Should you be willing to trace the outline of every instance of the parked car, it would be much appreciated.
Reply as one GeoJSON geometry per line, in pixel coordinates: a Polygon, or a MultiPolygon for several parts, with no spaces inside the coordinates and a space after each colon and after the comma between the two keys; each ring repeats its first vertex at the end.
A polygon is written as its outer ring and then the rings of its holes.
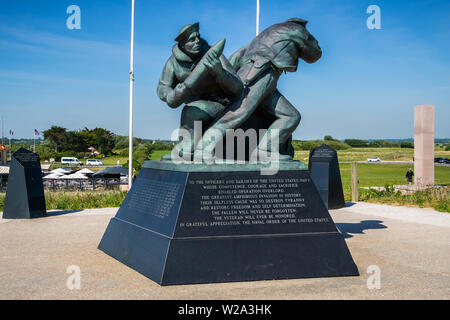
{"type": "Polygon", "coordinates": [[[446,164],[450,164],[450,159],[446,158],[435,158],[434,161],[435,163],[446,164]]]}
{"type": "Polygon", "coordinates": [[[62,157],[61,160],[61,164],[66,165],[83,165],[83,163],[75,157],[62,157]]]}
{"type": "Polygon", "coordinates": [[[381,161],[380,158],[376,157],[370,157],[372,158],[368,158],[367,161],[368,162],[379,162],[381,161]]]}
{"type": "Polygon", "coordinates": [[[97,159],[87,159],[86,161],[86,165],[89,166],[103,166],[103,162],[97,159]]]}

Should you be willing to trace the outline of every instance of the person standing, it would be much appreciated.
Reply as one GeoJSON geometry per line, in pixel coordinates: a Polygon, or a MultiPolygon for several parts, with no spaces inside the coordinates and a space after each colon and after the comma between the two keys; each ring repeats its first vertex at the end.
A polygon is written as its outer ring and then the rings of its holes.
{"type": "Polygon", "coordinates": [[[412,182],[412,181],[414,174],[411,168],[409,168],[408,172],[407,170],[406,176],[407,184],[411,184],[412,182]]]}

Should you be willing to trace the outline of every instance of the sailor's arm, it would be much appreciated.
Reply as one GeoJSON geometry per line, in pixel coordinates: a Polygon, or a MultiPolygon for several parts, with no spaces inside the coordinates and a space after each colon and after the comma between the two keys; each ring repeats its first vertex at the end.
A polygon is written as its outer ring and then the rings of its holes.
{"type": "Polygon", "coordinates": [[[218,58],[215,52],[208,52],[203,59],[205,59],[204,64],[206,68],[208,68],[210,74],[215,77],[216,81],[224,91],[228,94],[232,96],[240,95],[243,89],[243,84],[242,82],[233,69],[233,68],[227,59],[222,55],[218,58]]]}
{"type": "Polygon", "coordinates": [[[182,83],[177,83],[177,80],[175,76],[174,69],[171,59],[169,59],[164,68],[158,83],[157,92],[158,96],[161,100],[165,102],[172,108],[176,108],[180,106],[190,95],[190,90],[182,83]]]}
{"type": "Polygon", "coordinates": [[[220,58],[221,66],[222,64],[221,72],[218,72],[216,76],[216,80],[223,90],[233,96],[240,95],[243,89],[243,83],[237,75],[230,63],[223,55],[220,58]]]}

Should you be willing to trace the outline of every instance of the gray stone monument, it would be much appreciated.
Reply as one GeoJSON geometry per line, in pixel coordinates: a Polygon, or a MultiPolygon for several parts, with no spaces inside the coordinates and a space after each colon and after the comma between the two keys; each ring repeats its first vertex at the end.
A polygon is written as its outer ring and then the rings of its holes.
{"type": "Polygon", "coordinates": [[[434,185],[434,107],[430,105],[421,105],[415,107],[414,134],[414,184],[417,189],[422,189],[434,185]]]}

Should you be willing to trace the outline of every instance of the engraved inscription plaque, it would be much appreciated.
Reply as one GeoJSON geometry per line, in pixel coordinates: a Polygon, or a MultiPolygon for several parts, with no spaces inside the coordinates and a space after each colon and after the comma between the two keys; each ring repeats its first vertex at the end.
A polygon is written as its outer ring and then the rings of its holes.
{"type": "Polygon", "coordinates": [[[136,188],[136,192],[131,194],[128,204],[128,209],[137,211],[145,214],[149,214],[162,219],[168,216],[175,203],[176,197],[181,186],[180,184],[148,179],[140,179],[136,188]]]}
{"type": "Polygon", "coordinates": [[[144,166],[115,217],[111,219],[99,245],[99,249],[162,285],[316,277],[358,275],[358,271],[351,257],[343,237],[336,228],[312,180],[308,170],[292,169],[281,170],[273,176],[262,176],[259,170],[238,171],[233,165],[229,170],[215,171],[205,167],[186,166],[182,167],[168,166],[163,162],[149,161],[144,166]]]}
{"type": "Polygon", "coordinates": [[[208,178],[208,174],[200,173],[192,173],[188,179],[185,198],[181,209],[175,234],[179,236],[206,236],[247,235],[290,233],[323,232],[332,232],[336,230],[330,218],[322,216],[323,208],[316,207],[323,205],[315,192],[311,192],[314,187],[309,174],[305,171],[294,171],[292,172],[281,172],[274,176],[256,176],[249,172],[225,173],[215,173],[215,179],[208,178]]]}
{"type": "Polygon", "coordinates": [[[161,171],[145,170],[140,173],[128,195],[117,213],[116,217],[124,221],[150,229],[162,234],[169,236],[173,236],[173,225],[176,221],[187,176],[168,171],[161,171]]]}

